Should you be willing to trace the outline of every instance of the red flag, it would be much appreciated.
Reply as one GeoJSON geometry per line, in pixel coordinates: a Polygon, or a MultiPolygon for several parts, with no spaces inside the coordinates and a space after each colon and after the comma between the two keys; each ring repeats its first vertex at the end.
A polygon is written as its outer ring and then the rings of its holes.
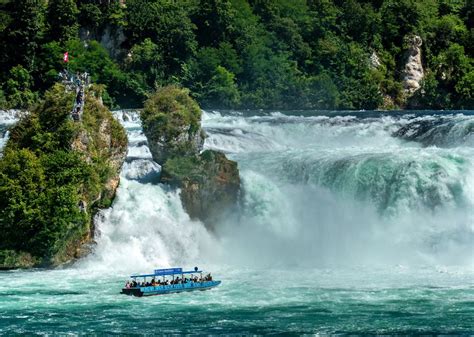
{"type": "Polygon", "coordinates": [[[68,52],[65,52],[63,56],[63,61],[67,63],[69,61],[69,57],[68,52]]]}

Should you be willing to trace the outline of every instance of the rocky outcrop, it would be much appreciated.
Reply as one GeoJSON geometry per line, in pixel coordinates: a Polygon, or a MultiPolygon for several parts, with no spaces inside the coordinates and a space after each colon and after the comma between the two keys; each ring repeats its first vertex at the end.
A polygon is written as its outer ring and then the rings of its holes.
{"type": "Polygon", "coordinates": [[[181,190],[181,199],[184,207],[191,218],[203,221],[208,228],[214,228],[222,217],[238,204],[240,181],[237,163],[227,159],[223,153],[207,150],[201,153],[205,135],[201,128],[201,111],[196,102],[189,97],[188,91],[174,87],[167,87],[161,89],[146,102],[144,110],[141,114],[144,132],[147,137],[150,149],[154,160],[162,166],[161,181],[181,190]]]}
{"type": "Polygon", "coordinates": [[[192,219],[198,219],[204,222],[208,227],[212,229],[216,227],[223,215],[233,210],[238,203],[239,192],[240,188],[240,180],[237,163],[226,158],[226,156],[222,153],[210,150],[206,150],[201,155],[187,158],[183,157],[171,159],[166,162],[163,168],[162,177],[162,181],[181,189],[181,199],[185,209],[192,219]]]}
{"type": "Polygon", "coordinates": [[[414,35],[416,36],[411,36],[406,39],[408,45],[408,49],[406,53],[406,62],[403,73],[403,85],[405,93],[409,96],[419,89],[422,81],[424,77],[424,72],[421,59],[421,50],[422,40],[420,36],[414,35]]]}
{"type": "Polygon", "coordinates": [[[186,90],[170,86],[158,90],[158,92],[147,100],[141,116],[144,132],[147,137],[150,150],[154,159],[158,164],[163,165],[169,158],[173,157],[188,156],[198,154],[202,149],[204,141],[204,133],[200,127],[201,111],[197,103],[191,98],[186,90]]]}
{"type": "Polygon", "coordinates": [[[126,155],[127,147],[127,139],[125,131],[98,98],[102,89],[98,87],[90,88],[86,95],[84,111],[81,122],[74,122],[69,116],[75,96],[59,83],[46,93],[44,101],[23,118],[13,127],[0,164],[0,230],[2,234],[0,238],[0,269],[56,266],[83,256],[88,253],[93,242],[94,231],[93,218],[99,209],[110,206],[119,183],[119,171],[126,155]]]}

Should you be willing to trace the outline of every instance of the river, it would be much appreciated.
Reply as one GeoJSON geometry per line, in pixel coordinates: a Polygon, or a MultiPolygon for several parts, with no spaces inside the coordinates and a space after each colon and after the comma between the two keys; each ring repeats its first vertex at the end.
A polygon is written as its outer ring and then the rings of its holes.
{"type": "MultiPolygon", "coordinates": [[[[136,112],[118,111],[114,113],[128,131],[129,151],[121,173],[121,182],[112,208],[101,212],[96,219],[96,244],[92,254],[70,266],[52,270],[0,271],[0,334],[118,334],[260,334],[275,333],[298,334],[361,334],[474,333],[474,112],[300,112],[204,112],[203,125],[208,135],[205,147],[222,151],[238,162],[242,181],[242,202],[238,213],[229,215],[214,233],[209,233],[200,222],[190,220],[180,204],[179,193],[157,183],[161,169],[152,159],[136,112]],[[131,273],[151,272],[155,267],[198,267],[209,271],[223,283],[211,291],[138,298],[120,295],[119,291],[131,273]]],[[[12,123],[11,116],[0,115],[0,146],[7,138],[6,126],[12,123]]]]}

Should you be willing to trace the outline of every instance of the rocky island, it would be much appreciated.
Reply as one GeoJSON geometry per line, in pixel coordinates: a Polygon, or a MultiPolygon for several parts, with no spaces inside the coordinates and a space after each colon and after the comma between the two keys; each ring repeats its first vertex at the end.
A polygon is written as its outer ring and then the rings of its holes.
{"type": "Polygon", "coordinates": [[[45,98],[11,130],[10,138],[4,150],[3,156],[0,160],[0,226],[1,230],[0,251],[0,269],[56,266],[65,263],[83,255],[87,252],[87,244],[93,242],[93,217],[99,209],[110,206],[119,182],[119,171],[127,152],[127,138],[124,130],[101,101],[103,86],[93,86],[87,90],[82,121],[74,122],[70,117],[75,95],[60,84],[56,84],[45,94],[45,98]]]}
{"type": "Polygon", "coordinates": [[[172,86],[168,86],[159,90],[147,100],[141,116],[144,132],[148,140],[153,159],[162,166],[161,181],[181,189],[181,199],[185,209],[192,219],[202,220],[208,228],[214,228],[221,217],[237,205],[240,191],[240,181],[237,163],[226,158],[225,154],[211,150],[206,150],[202,152],[205,134],[200,125],[201,117],[201,111],[198,105],[189,95],[187,90],[172,86]]]}

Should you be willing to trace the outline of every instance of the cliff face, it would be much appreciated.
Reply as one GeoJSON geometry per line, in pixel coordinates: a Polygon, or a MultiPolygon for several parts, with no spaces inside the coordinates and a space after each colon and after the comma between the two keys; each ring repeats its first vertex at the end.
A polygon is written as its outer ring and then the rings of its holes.
{"type": "Polygon", "coordinates": [[[93,218],[98,209],[110,206],[119,182],[119,170],[125,158],[127,147],[126,133],[107,108],[102,105],[99,100],[101,88],[91,89],[86,95],[83,119],[79,122],[73,122],[70,117],[74,95],[66,91],[63,86],[57,85],[45,94],[45,100],[28,115],[21,119],[11,131],[10,137],[0,162],[0,230],[3,234],[0,238],[0,269],[45,266],[56,266],[88,253],[87,247],[93,240],[93,218]]]}
{"type": "Polygon", "coordinates": [[[200,154],[205,136],[200,124],[201,112],[196,102],[190,98],[186,90],[173,87],[167,87],[160,90],[149,99],[142,114],[143,129],[148,139],[153,158],[157,162],[162,166],[161,181],[181,189],[181,199],[184,207],[191,218],[203,221],[208,228],[214,228],[221,217],[238,204],[240,181],[237,163],[227,159],[224,154],[214,151],[207,150],[200,154]]]}
{"type": "Polygon", "coordinates": [[[406,62],[405,67],[403,73],[403,86],[406,94],[411,95],[420,88],[421,82],[424,77],[424,72],[421,59],[421,50],[422,40],[420,36],[415,35],[407,38],[408,45],[409,47],[406,53],[406,62]]]}

